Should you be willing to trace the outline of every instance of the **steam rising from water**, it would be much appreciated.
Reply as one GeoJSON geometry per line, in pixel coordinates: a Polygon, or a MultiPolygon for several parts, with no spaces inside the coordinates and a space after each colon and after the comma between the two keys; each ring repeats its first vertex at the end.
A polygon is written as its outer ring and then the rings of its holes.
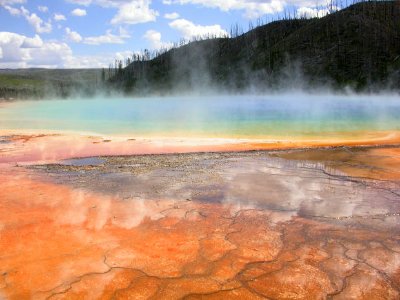
{"type": "Polygon", "coordinates": [[[0,108],[0,129],[24,129],[67,130],[117,135],[157,136],[196,137],[259,138],[271,136],[302,136],[361,130],[400,130],[400,96],[366,95],[308,95],[300,93],[260,96],[226,96],[202,97],[138,98],[134,99],[122,98],[104,98],[90,99],[31,101],[8,104],[0,108]]]}

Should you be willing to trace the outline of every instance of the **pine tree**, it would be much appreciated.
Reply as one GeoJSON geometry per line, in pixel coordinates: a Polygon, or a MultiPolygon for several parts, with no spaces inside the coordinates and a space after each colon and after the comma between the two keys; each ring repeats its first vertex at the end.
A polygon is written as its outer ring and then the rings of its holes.
{"type": "Polygon", "coordinates": [[[102,68],[101,79],[101,80],[103,84],[106,80],[106,77],[105,70],[106,69],[102,68]]]}

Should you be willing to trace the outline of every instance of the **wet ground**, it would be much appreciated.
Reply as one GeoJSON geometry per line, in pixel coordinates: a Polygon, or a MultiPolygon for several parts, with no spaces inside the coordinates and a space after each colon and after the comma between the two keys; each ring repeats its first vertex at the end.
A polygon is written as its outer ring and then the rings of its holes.
{"type": "MultiPolygon", "coordinates": [[[[101,156],[22,165],[18,162],[3,164],[0,169],[0,298],[13,299],[291,299],[399,299],[400,293],[400,149],[394,145],[386,147],[348,147],[267,151],[120,156],[101,156]]],[[[3,144],[4,149],[12,149],[9,142],[3,144]]],[[[13,151],[23,151],[24,147],[16,147],[13,151]]]]}
{"type": "Polygon", "coordinates": [[[393,224],[385,219],[400,212],[398,202],[400,195],[400,181],[385,180],[385,175],[389,177],[400,176],[400,171],[393,156],[390,167],[380,168],[375,165],[388,156],[378,157],[374,153],[380,151],[384,154],[390,150],[394,152],[398,148],[360,149],[337,148],[333,149],[278,151],[267,152],[259,151],[236,153],[198,153],[159,155],[147,155],[86,158],[63,161],[59,164],[33,165],[29,169],[40,171],[52,183],[67,185],[73,188],[115,196],[128,201],[139,199],[149,200],[162,198],[219,204],[248,205],[255,208],[291,213],[302,217],[346,220],[347,223],[366,223],[365,226],[393,226],[397,228],[397,221],[393,224]],[[339,169],[352,169],[356,174],[369,170],[370,175],[354,177],[346,174],[339,169]],[[325,161],[316,161],[318,155],[324,157],[325,161]],[[369,220],[380,216],[382,220],[369,220]],[[366,165],[369,160],[374,165],[366,165]],[[308,161],[304,158],[309,154],[308,161]]]}

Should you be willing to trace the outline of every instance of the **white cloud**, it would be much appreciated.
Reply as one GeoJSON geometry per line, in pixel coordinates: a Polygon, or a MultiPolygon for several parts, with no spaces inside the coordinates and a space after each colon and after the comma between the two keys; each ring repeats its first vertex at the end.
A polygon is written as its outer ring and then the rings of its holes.
{"type": "Polygon", "coordinates": [[[111,21],[111,24],[132,24],[145,23],[155,21],[157,16],[158,16],[158,12],[152,9],[150,9],[150,5],[151,1],[147,0],[134,0],[127,3],[123,4],[119,6],[119,10],[117,14],[113,18],[111,21]]]}
{"type": "MultiPolygon", "coordinates": [[[[121,6],[122,5],[134,2],[138,2],[138,0],[65,0],[68,2],[79,5],[84,6],[97,5],[103,7],[112,7],[117,8],[121,6]]],[[[151,1],[152,0],[148,1],[151,2],[151,1]]]]}
{"type": "MultiPolygon", "coordinates": [[[[185,5],[187,4],[198,5],[210,8],[216,8],[226,12],[234,10],[244,11],[244,16],[247,18],[252,19],[260,17],[263,15],[268,14],[280,13],[288,6],[294,6],[297,8],[309,8],[314,10],[319,6],[325,9],[320,9],[320,13],[323,13],[330,4],[331,0],[323,0],[319,1],[313,0],[242,0],[163,0],[163,4],[169,5],[174,4],[185,5]]],[[[308,13],[312,13],[310,10],[308,13]]]]}
{"type": "Polygon", "coordinates": [[[121,44],[125,43],[125,39],[131,38],[130,37],[130,36],[124,29],[120,28],[119,31],[119,35],[111,34],[111,30],[107,30],[105,34],[104,35],[89,37],[84,38],[83,41],[86,44],[92,45],[107,44],[121,44]]]}
{"type": "Polygon", "coordinates": [[[172,20],[179,18],[180,16],[178,13],[174,12],[172,13],[166,13],[164,16],[164,18],[172,20]]]}
{"type": "Polygon", "coordinates": [[[183,19],[178,19],[169,23],[170,27],[180,32],[182,36],[186,39],[190,39],[194,37],[200,37],[215,36],[220,37],[228,35],[227,31],[221,28],[221,26],[216,24],[216,25],[205,26],[197,25],[187,20],[183,19]]]}
{"type": "Polygon", "coordinates": [[[90,5],[92,2],[92,0],[67,0],[67,2],[68,2],[79,5],[86,6],[90,5]]]}
{"type": "Polygon", "coordinates": [[[259,17],[266,14],[271,14],[283,11],[285,4],[291,1],[275,0],[266,1],[254,0],[163,0],[163,3],[168,5],[173,4],[181,4],[179,5],[191,4],[200,5],[211,8],[217,8],[223,11],[238,10],[244,10],[244,16],[251,19],[259,17]]]}
{"type": "Polygon", "coordinates": [[[2,58],[0,60],[0,65],[5,62],[12,64],[18,62],[24,62],[30,58],[29,51],[28,49],[22,49],[21,47],[27,37],[18,34],[7,32],[0,32],[0,46],[2,54],[2,58]]]}
{"type": "Polygon", "coordinates": [[[64,15],[55,13],[54,16],[54,20],[57,21],[66,21],[66,17],[64,15]]]}
{"type": "Polygon", "coordinates": [[[286,0],[285,2],[288,4],[295,5],[293,6],[300,7],[312,7],[314,8],[318,6],[320,7],[325,6],[327,6],[331,4],[331,0],[323,0],[319,1],[313,0],[286,0]]]}
{"type": "Polygon", "coordinates": [[[296,13],[298,18],[320,18],[325,16],[330,13],[328,9],[321,9],[306,7],[300,7],[297,11],[296,13]]]}
{"type": "Polygon", "coordinates": [[[37,14],[33,13],[31,13],[26,9],[22,6],[19,9],[8,6],[4,6],[4,7],[11,15],[18,16],[23,16],[32,27],[34,27],[34,28],[37,33],[50,33],[52,30],[52,26],[50,21],[46,22],[41,19],[37,14]]]}
{"type": "Polygon", "coordinates": [[[42,66],[55,66],[53,67],[59,66],[63,63],[65,58],[72,55],[72,51],[70,47],[66,43],[54,42],[48,42],[44,43],[42,47],[30,49],[31,60],[30,61],[31,64],[42,66]]]}
{"type": "Polygon", "coordinates": [[[152,49],[158,49],[167,48],[167,49],[172,47],[173,45],[172,43],[164,42],[162,42],[162,38],[161,33],[154,30],[149,30],[144,34],[143,38],[145,38],[150,44],[152,49]]]}
{"type": "Polygon", "coordinates": [[[85,9],[84,9],[77,8],[71,11],[71,15],[75,16],[82,17],[87,15],[87,13],[85,9]]]}
{"type": "Polygon", "coordinates": [[[10,14],[14,16],[18,16],[22,14],[22,11],[20,9],[16,8],[6,5],[4,7],[10,14]]]}
{"type": "Polygon", "coordinates": [[[124,28],[120,27],[118,34],[113,34],[111,30],[107,30],[105,34],[97,36],[83,37],[77,32],[72,30],[67,26],[65,29],[65,40],[77,43],[84,42],[82,43],[90,45],[111,44],[124,44],[126,39],[130,38],[129,34],[124,28]]]}
{"type": "Polygon", "coordinates": [[[45,22],[39,17],[35,13],[29,14],[31,15],[27,14],[24,13],[25,19],[29,22],[27,23],[31,24],[37,33],[47,33],[51,32],[52,28],[51,23],[49,22],[45,22]]]}
{"type": "Polygon", "coordinates": [[[35,37],[31,38],[25,37],[25,38],[21,46],[21,48],[39,48],[43,46],[43,41],[40,37],[40,36],[36,34],[35,37]]]}
{"type": "Polygon", "coordinates": [[[67,0],[68,2],[73,3],[79,5],[87,6],[92,5],[97,5],[102,7],[119,9],[117,13],[111,20],[111,24],[134,24],[145,23],[155,21],[159,13],[156,11],[150,8],[152,0],[67,0]]]}
{"type": "Polygon", "coordinates": [[[125,51],[121,51],[123,52],[119,52],[115,53],[115,59],[124,61],[126,59],[129,57],[132,57],[134,53],[139,54],[139,52],[125,51]]]}
{"type": "Polygon", "coordinates": [[[11,5],[17,4],[21,4],[26,2],[26,0],[0,0],[0,6],[11,5]]]}
{"type": "Polygon", "coordinates": [[[123,51],[125,52],[109,53],[104,53],[96,55],[88,56],[76,56],[72,55],[65,58],[63,66],[67,68],[108,68],[109,64],[114,62],[115,59],[120,60],[125,60],[125,58],[133,56],[131,51],[123,51]]]}
{"type": "Polygon", "coordinates": [[[8,32],[0,32],[0,47],[2,54],[0,61],[0,67],[35,67],[43,66],[54,67],[61,65],[64,57],[72,55],[72,52],[68,45],[64,43],[52,42],[43,42],[37,34],[33,39],[19,34],[8,32]]]}
{"type": "Polygon", "coordinates": [[[96,68],[107,67],[115,58],[122,59],[128,56],[131,56],[131,52],[103,53],[96,55],[84,56],[75,56],[69,46],[65,43],[51,41],[51,42],[42,41],[38,35],[31,38],[19,34],[8,32],[0,32],[0,68],[23,68],[36,67],[59,68],[96,68]]]}
{"type": "Polygon", "coordinates": [[[38,10],[43,13],[49,12],[48,11],[48,7],[46,6],[38,6],[38,10]]]}
{"type": "Polygon", "coordinates": [[[86,68],[105,68],[108,66],[110,62],[114,61],[113,56],[109,55],[107,56],[103,55],[87,56],[76,56],[70,55],[72,56],[67,56],[64,60],[62,67],[67,68],[75,69],[86,68]]]}
{"type": "Polygon", "coordinates": [[[28,23],[32,25],[37,33],[50,33],[52,30],[52,26],[50,22],[45,22],[39,17],[34,13],[26,17],[28,23]]]}
{"type": "Polygon", "coordinates": [[[73,31],[69,28],[67,27],[65,30],[66,34],[66,38],[69,42],[70,41],[77,43],[81,42],[83,39],[81,35],[77,32],[73,31]]]}

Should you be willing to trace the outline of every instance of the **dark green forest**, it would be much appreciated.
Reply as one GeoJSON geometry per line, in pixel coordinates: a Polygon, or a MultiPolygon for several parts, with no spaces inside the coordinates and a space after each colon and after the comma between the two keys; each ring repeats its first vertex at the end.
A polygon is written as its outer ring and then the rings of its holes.
{"type": "Polygon", "coordinates": [[[141,56],[137,55],[124,62],[118,61],[105,72],[110,87],[129,93],[140,94],[158,93],[163,94],[200,89],[215,89],[233,92],[245,91],[251,88],[259,90],[294,88],[309,88],[328,87],[334,89],[350,88],[359,91],[373,91],[377,89],[398,89],[400,85],[400,1],[362,1],[341,10],[334,11],[322,18],[305,19],[290,13],[285,14],[283,19],[258,26],[242,34],[240,29],[235,25],[231,31],[231,37],[219,38],[204,38],[186,43],[169,50],[151,54],[147,50],[141,56]]]}

